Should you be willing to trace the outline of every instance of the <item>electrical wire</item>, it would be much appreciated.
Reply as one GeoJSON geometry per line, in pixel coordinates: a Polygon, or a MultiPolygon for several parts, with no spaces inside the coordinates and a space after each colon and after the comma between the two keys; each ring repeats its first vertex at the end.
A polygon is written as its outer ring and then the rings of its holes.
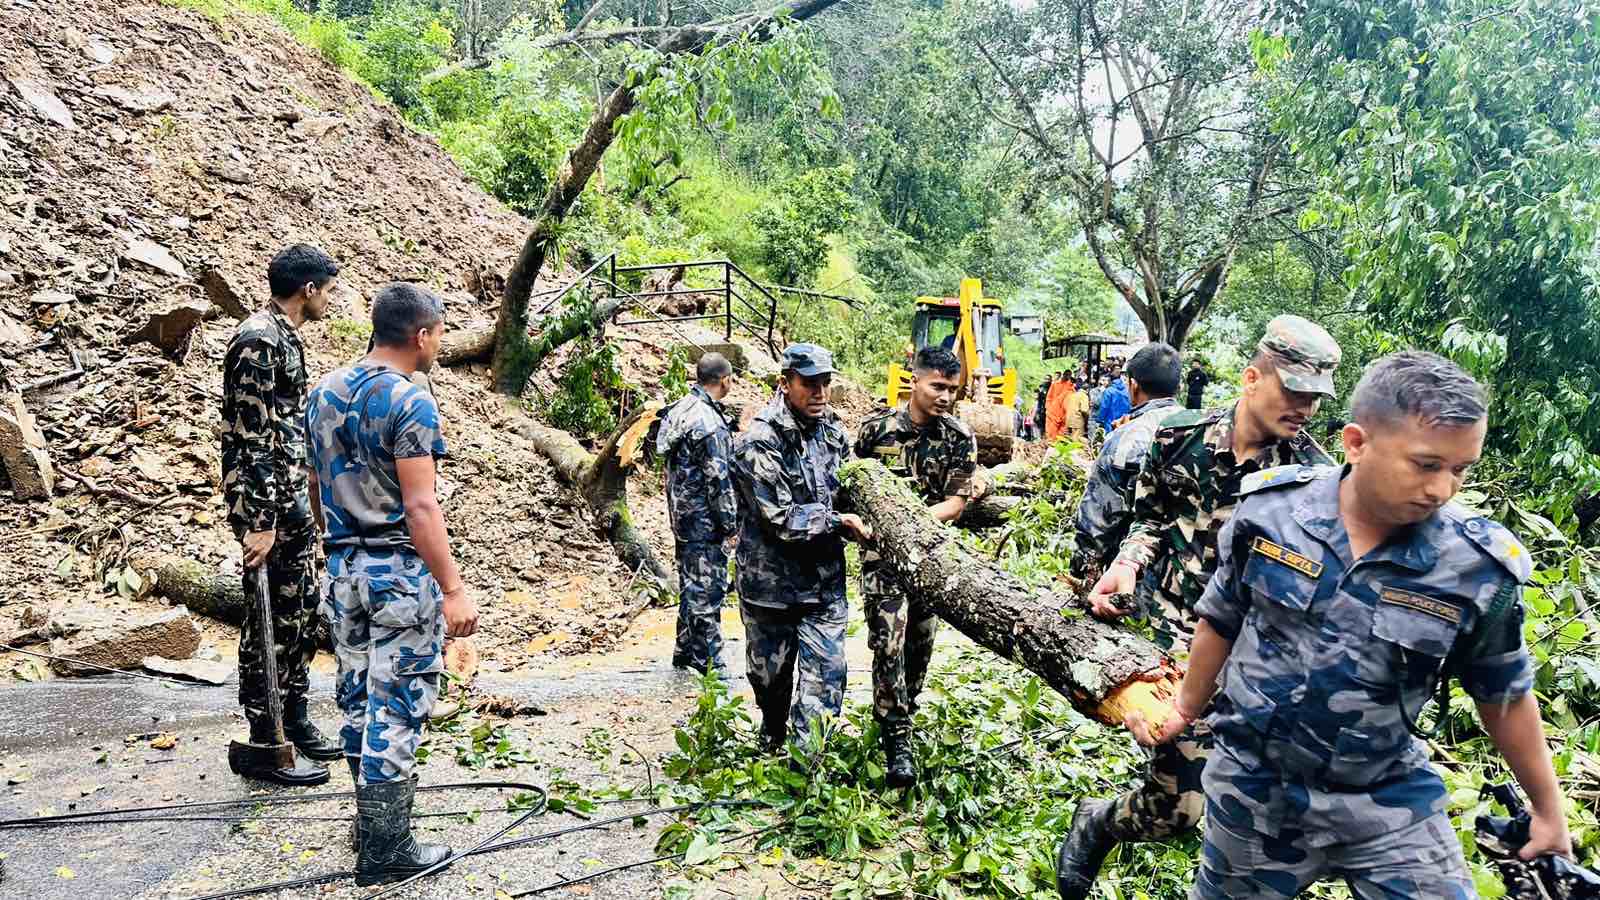
{"type": "MultiPolygon", "coordinates": [[[[653,864],[684,858],[687,851],[627,863],[588,873],[508,895],[512,898],[522,898],[592,880],[614,873],[653,864]]],[[[787,826],[789,822],[782,822],[748,832],[733,839],[730,844],[744,841],[778,829],[787,826]]]]}

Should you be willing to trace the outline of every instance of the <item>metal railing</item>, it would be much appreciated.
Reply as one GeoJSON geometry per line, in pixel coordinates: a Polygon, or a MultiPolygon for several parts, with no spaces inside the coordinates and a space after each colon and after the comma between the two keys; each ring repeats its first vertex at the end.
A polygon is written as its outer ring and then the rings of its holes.
{"type": "MultiPolygon", "coordinates": [[[[597,261],[566,286],[547,292],[554,296],[536,311],[543,315],[580,285],[592,286],[597,282],[605,289],[607,298],[627,297],[643,309],[643,313],[631,319],[618,319],[614,324],[623,327],[651,324],[673,325],[689,322],[721,322],[723,340],[732,341],[735,327],[762,343],[775,359],[781,350],[776,346],[779,296],[785,294],[835,300],[854,306],[853,298],[805,289],[760,283],[730,260],[718,259],[621,266],[617,264],[616,253],[611,253],[597,261]],[[693,269],[719,270],[708,287],[686,287],[634,292],[621,287],[619,276],[682,269],[686,280],[693,269]],[[683,296],[707,298],[705,313],[689,315],[660,315],[661,301],[683,296]],[[719,299],[721,308],[712,311],[713,302],[719,299]]],[[[680,331],[679,335],[696,344],[680,331]]]]}

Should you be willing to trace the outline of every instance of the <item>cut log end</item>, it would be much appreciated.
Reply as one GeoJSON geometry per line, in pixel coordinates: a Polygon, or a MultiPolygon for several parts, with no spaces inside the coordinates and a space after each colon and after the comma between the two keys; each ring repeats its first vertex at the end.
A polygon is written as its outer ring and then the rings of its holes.
{"type": "Polygon", "coordinates": [[[1105,724],[1121,726],[1132,714],[1137,713],[1150,723],[1163,723],[1170,717],[1181,680],[1176,672],[1156,680],[1135,680],[1110,693],[1093,711],[1093,717],[1105,724]]]}

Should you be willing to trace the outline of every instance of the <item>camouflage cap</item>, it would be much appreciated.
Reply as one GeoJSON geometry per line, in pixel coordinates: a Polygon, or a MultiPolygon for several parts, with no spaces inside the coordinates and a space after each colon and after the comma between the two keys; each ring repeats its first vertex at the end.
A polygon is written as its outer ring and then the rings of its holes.
{"type": "Polygon", "coordinates": [[[786,372],[792,371],[799,375],[806,377],[836,372],[831,353],[821,346],[810,343],[790,344],[784,351],[781,369],[786,372]]]}
{"type": "Polygon", "coordinates": [[[1341,349],[1328,332],[1320,326],[1302,317],[1287,314],[1275,317],[1268,324],[1257,349],[1274,356],[1280,381],[1289,390],[1304,393],[1316,393],[1331,397],[1335,395],[1333,372],[1341,360],[1341,349]]]}

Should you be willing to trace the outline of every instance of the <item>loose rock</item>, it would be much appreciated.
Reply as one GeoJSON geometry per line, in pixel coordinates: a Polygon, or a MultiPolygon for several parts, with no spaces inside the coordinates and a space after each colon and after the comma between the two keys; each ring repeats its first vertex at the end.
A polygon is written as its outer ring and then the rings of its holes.
{"type": "Polygon", "coordinates": [[[233,674],[235,667],[224,662],[197,659],[173,660],[160,656],[148,656],[142,662],[143,668],[154,673],[187,680],[216,685],[224,685],[233,674]]]}
{"type": "Polygon", "coordinates": [[[21,500],[47,499],[52,495],[55,476],[45,440],[23,403],[21,394],[7,394],[4,400],[5,409],[0,411],[0,461],[11,484],[15,496],[21,500]]]}
{"type": "Polygon", "coordinates": [[[52,643],[52,654],[62,659],[51,660],[50,667],[57,675],[73,677],[105,674],[98,666],[125,670],[141,667],[147,657],[160,656],[170,660],[188,660],[199,647],[201,631],[186,608],[181,606],[166,610],[154,616],[116,622],[85,630],[70,638],[58,639],[52,643]]]}
{"type": "Polygon", "coordinates": [[[240,320],[249,316],[250,312],[228,276],[218,268],[208,267],[201,273],[200,283],[212,303],[234,318],[240,320]]]}
{"type": "Polygon", "coordinates": [[[17,76],[8,76],[8,80],[17,91],[35,110],[42,118],[63,128],[76,129],[75,121],[71,112],[47,83],[38,80],[17,76]]]}
{"type": "Polygon", "coordinates": [[[129,344],[147,341],[159,347],[166,356],[180,362],[187,353],[194,334],[208,309],[207,305],[192,303],[181,303],[169,309],[152,315],[143,327],[125,337],[122,342],[129,344]]]}
{"type": "Polygon", "coordinates": [[[131,239],[123,253],[124,259],[141,264],[160,272],[179,278],[187,280],[188,274],[182,263],[174,257],[166,247],[146,239],[131,239]]]}

